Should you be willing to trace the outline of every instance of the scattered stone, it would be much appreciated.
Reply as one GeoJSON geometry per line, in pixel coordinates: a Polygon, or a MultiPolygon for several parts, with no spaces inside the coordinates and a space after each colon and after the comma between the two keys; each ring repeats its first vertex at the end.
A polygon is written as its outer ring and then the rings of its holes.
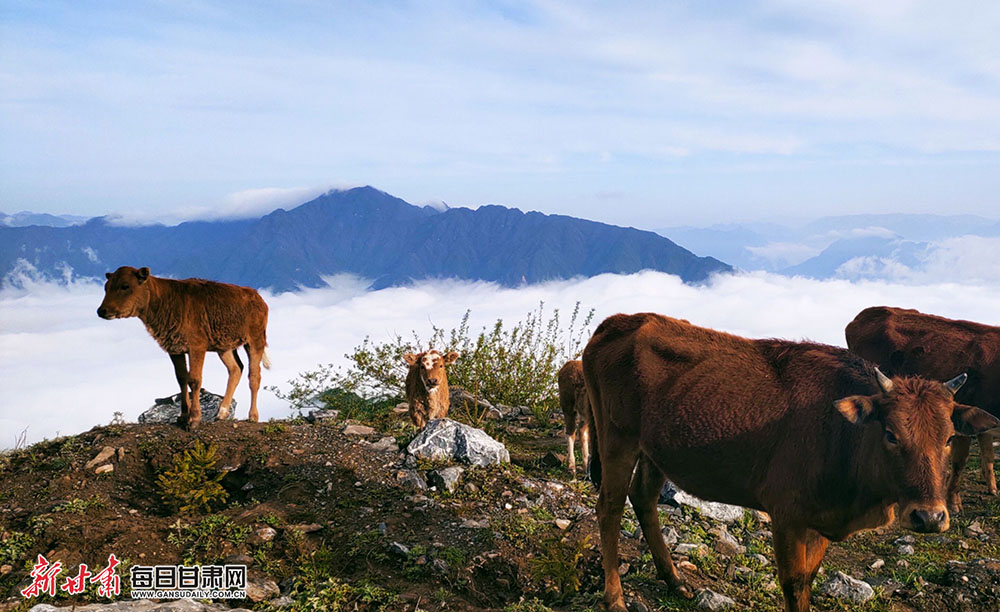
{"type": "Polygon", "coordinates": [[[690,572],[697,572],[698,570],[697,566],[687,560],[682,560],[676,563],[677,567],[683,570],[690,572]]]}
{"type": "Polygon", "coordinates": [[[387,436],[382,438],[378,441],[368,445],[372,450],[382,452],[399,452],[399,447],[394,437],[387,436]]]}
{"type": "Polygon", "coordinates": [[[278,608],[289,607],[294,604],[294,600],[290,596],[284,595],[271,600],[267,602],[270,606],[278,608]]]}
{"type": "Polygon", "coordinates": [[[377,526],[377,530],[379,534],[384,535],[386,534],[388,530],[388,525],[384,522],[380,522],[377,526]]]}
{"type": "Polygon", "coordinates": [[[697,608],[712,611],[724,610],[737,605],[734,600],[726,596],[708,589],[703,589],[697,595],[694,602],[697,608]]]}
{"type": "Polygon", "coordinates": [[[286,530],[293,530],[301,532],[304,534],[307,534],[319,531],[323,529],[323,525],[316,523],[311,523],[309,524],[302,524],[290,525],[286,527],[286,530]]]}
{"type": "Polygon", "coordinates": [[[111,464],[107,464],[99,466],[95,469],[95,473],[98,474],[110,473],[114,471],[114,466],[111,464]]]}
{"type": "Polygon", "coordinates": [[[260,528],[255,531],[255,535],[256,539],[260,542],[267,542],[271,541],[275,538],[277,534],[276,530],[269,526],[265,526],[260,528]]]}
{"type": "Polygon", "coordinates": [[[621,563],[618,569],[619,570],[619,574],[620,576],[624,576],[629,572],[630,568],[630,564],[626,562],[622,562],[624,563],[621,563]]]}
{"type": "Polygon", "coordinates": [[[310,423],[328,422],[336,420],[339,416],[339,410],[329,409],[319,409],[310,411],[306,417],[306,421],[310,423]]]}
{"type": "Polygon", "coordinates": [[[914,536],[910,535],[905,535],[898,538],[893,543],[897,545],[915,544],[916,540],[914,536]]]}
{"type": "Polygon", "coordinates": [[[985,535],[979,520],[978,519],[973,521],[964,529],[963,533],[968,537],[972,537],[979,538],[985,535]]]}
{"type": "Polygon", "coordinates": [[[509,452],[503,445],[481,430],[449,419],[436,419],[429,422],[425,428],[407,447],[407,452],[414,456],[434,461],[452,461],[456,460],[479,466],[486,466],[510,462],[509,452]]]}
{"type": "Polygon", "coordinates": [[[565,457],[558,454],[553,451],[549,451],[541,458],[541,464],[546,467],[555,468],[562,466],[565,460],[565,457]]]}
{"type": "Polygon", "coordinates": [[[554,520],[554,524],[561,530],[567,530],[571,525],[571,521],[566,519],[559,518],[554,520]]]}
{"type": "Polygon", "coordinates": [[[823,584],[822,591],[824,594],[837,599],[845,599],[857,603],[863,603],[874,597],[874,590],[868,583],[854,578],[838,571],[823,584]]]}
{"type": "Polygon", "coordinates": [[[746,552],[746,548],[730,533],[724,527],[716,527],[707,532],[715,537],[714,546],[715,550],[721,554],[729,556],[739,555],[746,552]]]}
{"type": "Polygon", "coordinates": [[[885,562],[883,559],[879,558],[869,565],[869,568],[873,570],[877,570],[885,566],[885,562]]]}
{"type": "Polygon", "coordinates": [[[898,554],[903,555],[912,555],[916,552],[913,546],[908,544],[900,545],[897,550],[898,554]]]}
{"type": "Polygon", "coordinates": [[[764,567],[770,565],[770,561],[765,555],[757,553],[753,555],[753,559],[757,562],[760,567],[764,567]]]}
{"type": "Polygon", "coordinates": [[[627,608],[628,612],[650,612],[649,607],[639,599],[630,599],[627,603],[627,608]]]}
{"type": "Polygon", "coordinates": [[[697,509],[704,515],[718,521],[731,524],[740,521],[744,515],[744,511],[742,507],[715,502],[704,501],[677,488],[668,480],[661,491],[659,503],[678,507],[682,505],[697,509]]]}
{"type": "Polygon", "coordinates": [[[470,493],[475,493],[479,491],[478,487],[475,483],[469,482],[464,485],[464,490],[470,493]]]}
{"type": "Polygon", "coordinates": [[[123,461],[126,453],[126,451],[124,447],[119,447],[116,452],[117,460],[119,462],[123,461]]]}
{"type": "Polygon", "coordinates": [[[114,448],[109,446],[104,446],[100,452],[92,459],[86,463],[84,467],[88,470],[105,463],[113,457],[116,452],[114,448]]]}
{"type": "MultiPolygon", "coordinates": [[[[137,421],[142,424],[175,424],[181,416],[181,395],[179,393],[169,397],[155,399],[154,405],[138,416],[137,421]]],[[[202,388],[199,396],[202,424],[206,424],[217,421],[219,409],[223,397],[208,391],[202,388]]],[[[235,420],[237,403],[235,399],[230,403],[230,411],[227,420],[235,420]]]]}
{"type": "Polygon", "coordinates": [[[440,574],[445,574],[448,570],[448,565],[444,560],[439,558],[435,558],[432,562],[432,567],[434,571],[440,574]]]}
{"type": "Polygon", "coordinates": [[[409,404],[406,402],[400,402],[393,408],[393,412],[398,415],[408,414],[409,410],[409,404]]]}
{"type": "Polygon", "coordinates": [[[375,433],[375,429],[369,426],[356,424],[350,424],[345,427],[342,432],[346,435],[358,435],[363,436],[370,435],[375,433]]]}
{"type": "Polygon", "coordinates": [[[465,469],[458,466],[451,466],[431,471],[428,476],[431,484],[452,493],[455,489],[465,469]]]}
{"type": "Polygon", "coordinates": [[[276,582],[270,579],[265,579],[260,581],[248,580],[246,587],[247,598],[256,603],[269,599],[272,599],[280,595],[280,590],[276,582]]]}
{"type": "Polygon", "coordinates": [[[489,522],[485,519],[477,521],[470,519],[463,519],[461,525],[463,528],[476,529],[485,528],[489,527],[489,522]]]}
{"type": "Polygon", "coordinates": [[[662,531],[664,538],[665,544],[669,547],[674,546],[679,540],[679,535],[677,531],[672,527],[663,527],[662,531]]]}
{"type": "Polygon", "coordinates": [[[401,557],[408,557],[410,550],[407,546],[398,542],[392,542],[389,546],[389,553],[401,557]]]}
{"type": "Polygon", "coordinates": [[[707,547],[702,544],[686,543],[681,543],[674,548],[674,552],[681,555],[690,556],[693,554],[703,555],[707,553],[708,551],[707,547]]]}
{"type": "Polygon", "coordinates": [[[1,566],[0,567],[0,575],[5,575],[9,574],[12,570],[13,569],[11,565],[9,564],[5,564],[1,566]]]}

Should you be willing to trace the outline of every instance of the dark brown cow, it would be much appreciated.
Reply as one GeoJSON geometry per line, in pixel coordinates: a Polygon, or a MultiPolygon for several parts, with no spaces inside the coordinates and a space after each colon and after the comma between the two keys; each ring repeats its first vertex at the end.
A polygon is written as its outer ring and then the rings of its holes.
{"type": "Polygon", "coordinates": [[[560,405],[564,416],[566,434],[567,438],[568,466],[575,478],[576,472],[575,449],[575,440],[579,434],[582,458],[585,471],[589,465],[590,453],[590,425],[592,418],[589,400],[586,390],[581,360],[570,360],[560,370],[558,374],[558,385],[560,405]]]}
{"type": "MultiPolygon", "coordinates": [[[[847,326],[845,335],[850,349],[865,358],[879,364],[885,371],[895,375],[917,375],[929,378],[941,378],[941,372],[955,370],[968,372],[969,380],[956,396],[956,401],[979,407],[996,416],[1000,416],[1000,328],[967,321],[953,320],[906,309],[886,307],[873,307],[864,310],[847,326]]],[[[948,491],[950,508],[955,512],[961,510],[960,482],[969,454],[971,438],[962,436],[952,447],[952,473],[948,491]]],[[[1000,432],[994,430],[979,434],[982,474],[992,495],[998,493],[994,472],[994,442],[1000,432]]]]}
{"type": "Polygon", "coordinates": [[[105,296],[96,314],[105,319],[138,317],[155,340],[170,356],[181,391],[182,412],[179,424],[193,430],[201,422],[200,392],[204,359],[207,351],[217,352],[229,372],[227,389],[219,411],[219,419],[227,418],[234,392],[244,367],[235,350],[242,346],[246,348],[250,368],[249,379],[251,393],[250,422],[258,421],[257,396],[261,378],[260,367],[270,368],[265,348],[268,307],[256,290],[250,288],[199,279],[175,280],[152,276],[149,269],[124,266],[106,275],[105,296]]]}
{"type": "Polygon", "coordinates": [[[411,422],[419,429],[423,429],[428,420],[446,418],[450,405],[449,388],[445,366],[455,362],[460,355],[453,351],[442,356],[436,349],[417,354],[407,353],[403,357],[409,368],[406,380],[406,393],[411,422]]]}
{"type": "Polygon", "coordinates": [[[763,510],[771,515],[778,574],[789,612],[808,610],[812,583],[830,540],[842,540],[856,531],[888,524],[898,512],[905,527],[925,533],[947,530],[950,519],[944,502],[948,452],[955,429],[971,432],[993,418],[976,408],[956,405],[952,396],[964,376],[943,384],[918,378],[885,378],[874,366],[847,350],[824,345],[771,339],[753,340],[698,327],[655,314],[612,315],[599,326],[583,353],[584,376],[591,400],[597,443],[591,471],[601,489],[597,507],[605,575],[605,600],[612,611],[625,612],[618,568],[618,538],[626,494],[630,498],[661,579],[690,596],[672,561],[661,533],[656,504],[666,476],[686,491],[701,498],[763,510]]]}

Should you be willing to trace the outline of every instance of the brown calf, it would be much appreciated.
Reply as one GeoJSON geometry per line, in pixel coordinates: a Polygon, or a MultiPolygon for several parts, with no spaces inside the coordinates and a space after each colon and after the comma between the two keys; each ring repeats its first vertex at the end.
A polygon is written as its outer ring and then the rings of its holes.
{"type": "Polygon", "coordinates": [[[771,339],[753,340],[698,327],[655,314],[613,315],[600,325],[583,353],[584,374],[594,416],[596,446],[591,475],[600,476],[597,508],[605,576],[605,600],[612,611],[626,611],[618,571],[618,538],[626,495],[630,498],[661,578],[690,597],[661,535],[656,503],[666,477],[697,497],[762,510],[770,514],[779,579],[789,612],[808,611],[812,583],[830,541],[842,540],[855,531],[890,523],[898,511],[904,526],[920,532],[941,532],[950,525],[945,499],[948,447],[956,430],[969,433],[998,422],[977,408],[956,405],[952,398],[964,375],[943,384],[916,378],[886,378],[871,364],[843,348],[771,339]]]}
{"type": "Polygon", "coordinates": [[[560,370],[558,374],[558,384],[560,405],[564,415],[568,452],[568,466],[575,478],[576,472],[576,465],[574,443],[579,433],[582,458],[585,472],[588,468],[590,456],[590,425],[592,418],[590,405],[586,390],[581,360],[570,360],[560,370]]]}
{"type": "Polygon", "coordinates": [[[251,394],[250,422],[258,421],[257,396],[260,383],[260,367],[270,368],[265,349],[268,307],[257,292],[250,288],[198,279],[175,280],[151,276],[149,269],[124,266],[106,275],[105,296],[96,314],[105,319],[138,317],[155,340],[170,356],[181,391],[182,411],[179,424],[190,429],[196,428],[202,419],[199,399],[204,358],[207,351],[217,352],[229,371],[227,389],[219,411],[219,420],[227,418],[234,393],[244,367],[235,351],[242,345],[246,349],[250,368],[249,379],[251,394]],[[188,368],[185,356],[191,361],[188,368]]]}
{"type": "MultiPolygon", "coordinates": [[[[886,307],[874,307],[863,310],[845,329],[848,347],[861,356],[878,364],[892,375],[917,375],[929,378],[941,378],[944,371],[966,371],[970,379],[956,396],[956,401],[976,406],[996,416],[1000,416],[1000,328],[967,321],[953,320],[906,309],[886,307]]],[[[961,511],[960,480],[969,455],[971,437],[957,439],[952,449],[952,472],[948,492],[950,509],[955,512],[961,511]]],[[[991,494],[997,494],[994,466],[995,455],[993,445],[1000,432],[993,430],[979,434],[982,473],[991,494]]]]}
{"type": "Polygon", "coordinates": [[[450,402],[446,366],[456,361],[460,354],[453,351],[442,356],[436,349],[417,354],[407,353],[402,357],[409,367],[406,382],[406,393],[411,421],[418,429],[422,429],[430,419],[447,418],[450,402]]]}

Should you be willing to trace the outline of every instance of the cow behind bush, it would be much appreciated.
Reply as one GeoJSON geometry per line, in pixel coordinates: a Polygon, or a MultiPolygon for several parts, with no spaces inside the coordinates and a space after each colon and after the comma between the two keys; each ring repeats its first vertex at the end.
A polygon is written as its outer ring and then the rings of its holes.
{"type": "Polygon", "coordinates": [[[402,357],[409,367],[406,382],[406,395],[409,406],[409,415],[412,422],[418,429],[422,429],[429,420],[447,417],[450,403],[446,366],[456,361],[460,354],[453,351],[443,355],[434,349],[417,354],[407,353],[402,357]]]}
{"type": "Polygon", "coordinates": [[[251,393],[250,422],[258,421],[257,396],[261,380],[260,367],[270,368],[265,348],[268,307],[255,289],[200,279],[175,280],[151,276],[149,269],[124,266],[106,275],[105,296],[96,314],[104,319],[138,317],[155,340],[170,356],[181,392],[182,410],[179,424],[189,429],[197,427],[201,420],[200,393],[205,352],[216,352],[227,368],[229,374],[226,392],[220,406],[218,419],[227,419],[234,393],[243,369],[237,350],[241,346],[247,350],[251,393]]]}

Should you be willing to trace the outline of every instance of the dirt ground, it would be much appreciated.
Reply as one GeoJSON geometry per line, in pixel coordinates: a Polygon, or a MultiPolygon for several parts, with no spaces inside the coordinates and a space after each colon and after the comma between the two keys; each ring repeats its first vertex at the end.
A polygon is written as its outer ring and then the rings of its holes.
{"type": "MultiPolygon", "coordinates": [[[[594,509],[595,495],[587,483],[573,480],[555,453],[566,452],[558,422],[541,425],[525,417],[513,422],[491,422],[487,429],[511,450],[512,466],[465,469],[454,492],[414,488],[413,474],[426,478],[437,466],[413,461],[384,441],[386,434],[347,435],[343,420],[313,424],[298,420],[263,423],[212,423],[192,434],[168,425],[114,425],[35,445],[0,458],[0,610],[23,610],[46,598],[25,601],[18,591],[28,583],[31,564],[40,552],[72,569],[82,562],[100,568],[111,552],[124,561],[119,575],[127,576],[130,564],[247,562],[252,583],[277,585],[262,600],[229,603],[262,610],[601,610],[602,579],[594,509]],[[217,447],[215,467],[227,496],[208,509],[179,514],[171,510],[156,479],[198,440],[217,447]],[[97,474],[84,465],[106,446],[115,450],[112,473],[97,474]]],[[[955,611],[1000,609],[1000,501],[986,494],[974,456],[966,474],[965,507],[945,535],[912,537],[899,529],[863,534],[831,547],[813,591],[815,610],[955,611]],[[876,597],[861,605],[821,595],[821,584],[838,570],[876,585],[876,597]]],[[[686,507],[662,507],[664,531],[693,546],[686,555],[676,555],[690,584],[732,597],[737,609],[782,610],[765,519],[750,513],[728,527],[686,507]],[[732,550],[721,543],[720,529],[731,535],[742,550],[732,550]]],[[[679,598],[657,581],[648,551],[629,510],[624,523],[620,569],[632,609],[694,610],[693,602],[679,598]]],[[[78,597],[59,597],[58,605],[98,600],[92,590],[78,597]]]]}

